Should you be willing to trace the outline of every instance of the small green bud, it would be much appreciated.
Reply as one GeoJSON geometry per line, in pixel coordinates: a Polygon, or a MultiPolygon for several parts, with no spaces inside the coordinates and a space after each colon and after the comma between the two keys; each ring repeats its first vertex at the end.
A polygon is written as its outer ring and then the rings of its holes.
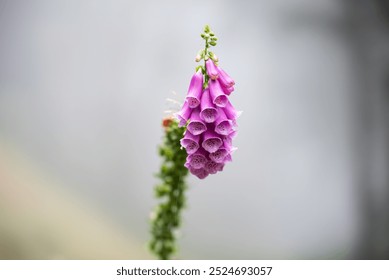
{"type": "Polygon", "coordinates": [[[209,25],[207,25],[209,24],[205,25],[204,30],[205,33],[209,33],[211,31],[209,25]]]}
{"type": "Polygon", "coordinates": [[[208,43],[212,46],[216,46],[216,42],[214,41],[212,41],[208,43]]]}
{"type": "Polygon", "coordinates": [[[212,37],[211,40],[216,41],[219,39],[216,37],[212,37]]]}
{"type": "Polygon", "coordinates": [[[213,52],[209,52],[210,56],[210,57],[214,62],[218,62],[218,58],[217,57],[213,52]]]}
{"type": "Polygon", "coordinates": [[[205,38],[205,34],[202,33],[201,36],[204,40],[205,38]]]}
{"type": "Polygon", "coordinates": [[[211,32],[208,34],[212,37],[216,35],[212,32],[211,32]]]}

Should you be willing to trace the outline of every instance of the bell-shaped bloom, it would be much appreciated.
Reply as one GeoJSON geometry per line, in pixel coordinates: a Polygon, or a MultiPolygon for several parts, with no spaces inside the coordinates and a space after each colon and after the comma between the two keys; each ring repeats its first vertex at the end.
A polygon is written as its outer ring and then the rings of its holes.
{"type": "Polygon", "coordinates": [[[215,152],[222,146],[223,142],[219,135],[212,130],[213,129],[208,129],[204,134],[202,144],[201,144],[204,149],[208,152],[211,153],[215,152]]]}
{"type": "Polygon", "coordinates": [[[196,176],[200,179],[202,179],[206,178],[209,174],[205,168],[195,169],[190,167],[189,170],[192,174],[196,176]]]}
{"type": "Polygon", "coordinates": [[[233,128],[232,121],[228,119],[222,108],[218,108],[218,117],[215,122],[215,132],[222,135],[229,135],[231,132],[233,128]]]}
{"type": "Polygon", "coordinates": [[[187,130],[186,131],[183,138],[180,140],[181,146],[185,148],[187,153],[188,154],[192,154],[196,152],[200,146],[199,144],[200,136],[201,135],[194,135],[187,130]]]}
{"type": "Polygon", "coordinates": [[[200,149],[199,148],[196,152],[190,155],[188,155],[187,160],[187,162],[191,168],[195,169],[199,169],[204,167],[208,160],[207,158],[207,154],[204,150],[200,149]]]}
{"type": "Polygon", "coordinates": [[[223,109],[224,112],[228,119],[233,121],[234,125],[236,125],[236,119],[240,116],[242,112],[236,110],[230,102],[228,101],[223,109]]]}
{"type": "Polygon", "coordinates": [[[225,147],[230,153],[233,148],[232,147],[232,140],[237,134],[237,132],[236,131],[232,131],[229,135],[221,136],[221,138],[223,142],[223,147],[225,147]]]}
{"type": "Polygon", "coordinates": [[[222,88],[217,80],[213,81],[209,81],[209,86],[210,94],[212,101],[216,106],[221,107],[225,107],[228,102],[228,98],[226,94],[224,92],[222,88]]]}
{"type": "Polygon", "coordinates": [[[202,133],[207,130],[206,124],[203,121],[200,117],[199,112],[200,114],[200,110],[197,106],[197,108],[193,109],[192,113],[190,117],[190,121],[187,127],[187,128],[191,134],[196,135],[198,135],[202,133]]]}
{"type": "Polygon", "coordinates": [[[211,160],[210,160],[205,164],[204,169],[210,174],[215,174],[219,171],[223,169],[222,165],[225,165],[222,163],[217,163],[211,160]]]}
{"type": "Polygon", "coordinates": [[[212,59],[208,59],[207,61],[206,59],[206,70],[209,77],[213,80],[214,80],[218,79],[219,73],[212,59]]]}
{"type": "Polygon", "coordinates": [[[218,112],[215,105],[213,103],[210,96],[209,89],[205,89],[202,95],[200,108],[201,110],[200,115],[201,119],[208,123],[213,123],[216,119],[218,115],[218,112]]]}
{"type": "Polygon", "coordinates": [[[225,158],[229,153],[229,152],[226,148],[222,147],[215,152],[209,154],[209,158],[213,161],[217,163],[223,163],[225,158]]]}
{"type": "Polygon", "coordinates": [[[195,108],[200,105],[202,92],[203,82],[203,75],[201,71],[202,70],[198,70],[193,76],[191,80],[186,99],[187,103],[190,108],[195,108]]]}
{"type": "Polygon", "coordinates": [[[192,113],[192,109],[189,106],[188,102],[185,102],[180,111],[175,114],[175,115],[179,122],[179,126],[181,127],[185,125],[192,113]]]}
{"type": "Polygon", "coordinates": [[[235,85],[235,83],[233,79],[221,68],[217,66],[215,66],[217,71],[218,71],[218,79],[222,86],[226,88],[229,88],[235,85]]]}

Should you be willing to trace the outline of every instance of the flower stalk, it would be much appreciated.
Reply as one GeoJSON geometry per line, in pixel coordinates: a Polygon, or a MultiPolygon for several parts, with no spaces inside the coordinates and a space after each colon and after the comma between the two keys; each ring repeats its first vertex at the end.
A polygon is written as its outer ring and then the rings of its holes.
{"type": "Polygon", "coordinates": [[[152,238],[150,242],[150,249],[158,258],[166,260],[171,258],[177,250],[176,241],[176,233],[181,223],[181,212],[185,204],[185,193],[187,186],[185,180],[189,172],[200,179],[205,179],[208,175],[223,171],[224,165],[232,160],[231,154],[237,149],[232,146],[232,140],[235,136],[237,124],[236,120],[240,113],[230,104],[229,97],[234,90],[235,81],[218,65],[218,57],[209,49],[217,45],[217,37],[207,24],[201,36],[205,41],[205,48],[199,51],[195,59],[197,63],[204,59],[204,65],[198,65],[190,83],[186,98],[179,112],[175,113],[175,118],[166,118],[163,122],[165,133],[163,142],[159,149],[159,153],[163,160],[158,176],[162,182],[155,187],[155,195],[162,200],[151,216],[151,230],[152,238]]]}
{"type": "Polygon", "coordinates": [[[166,118],[163,122],[165,133],[163,142],[159,148],[159,153],[163,160],[157,177],[161,180],[161,183],[155,186],[155,196],[162,200],[151,214],[151,233],[152,237],[149,244],[151,250],[159,259],[166,260],[170,259],[177,249],[175,232],[179,227],[181,223],[181,212],[185,204],[185,193],[187,186],[185,180],[189,171],[184,166],[186,158],[186,152],[181,147],[180,140],[185,131],[185,127],[179,127],[177,121],[171,118],[166,118]]]}

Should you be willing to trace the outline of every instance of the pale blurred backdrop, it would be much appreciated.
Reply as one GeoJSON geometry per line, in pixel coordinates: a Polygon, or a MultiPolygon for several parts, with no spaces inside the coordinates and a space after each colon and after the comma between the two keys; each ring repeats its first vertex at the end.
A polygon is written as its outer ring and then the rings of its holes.
{"type": "Polygon", "coordinates": [[[154,257],[147,250],[149,235],[149,214],[155,204],[153,192],[160,160],[156,152],[162,136],[161,122],[163,111],[169,108],[166,98],[183,99],[195,67],[194,57],[203,44],[199,35],[207,22],[220,39],[214,51],[220,58],[220,64],[236,81],[236,90],[230,98],[235,106],[244,112],[239,121],[239,133],[235,141],[238,150],[224,171],[202,181],[190,176],[190,188],[179,242],[181,259],[389,259],[389,194],[388,171],[389,141],[389,8],[386,0],[365,1],[361,0],[187,1],[26,1],[0,0],[0,259],[146,259],[154,257]]]}

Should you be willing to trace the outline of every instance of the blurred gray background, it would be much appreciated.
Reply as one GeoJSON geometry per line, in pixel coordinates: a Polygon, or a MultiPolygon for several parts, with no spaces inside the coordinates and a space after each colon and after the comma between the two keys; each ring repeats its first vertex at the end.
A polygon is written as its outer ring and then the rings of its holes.
{"type": "Polygon", "coordinates": [[[223,172],[201,181],[192,177],[180,240],[180,259],[389,259],[388,107],[389,103],[389,7],[386,1],[321,0],[229,1],[0,1],[0,259],[143,259],[152,258],[145,245],[149,237],[149,214],[155,204],[153,190],[160,161],[156,152],[162,136],[161,121],[165,111],[171,107],[166,98],[183,100],[196,65],[194,57],[203,44],[199,35],[207,22],[219,38],[219,45],[213,49],[220,59],[220,64],[236,81],[236,90],[231,97],[233,105],[244,112],[239,121],[239,134],[234,143],[239,149],[223,172]]]}

